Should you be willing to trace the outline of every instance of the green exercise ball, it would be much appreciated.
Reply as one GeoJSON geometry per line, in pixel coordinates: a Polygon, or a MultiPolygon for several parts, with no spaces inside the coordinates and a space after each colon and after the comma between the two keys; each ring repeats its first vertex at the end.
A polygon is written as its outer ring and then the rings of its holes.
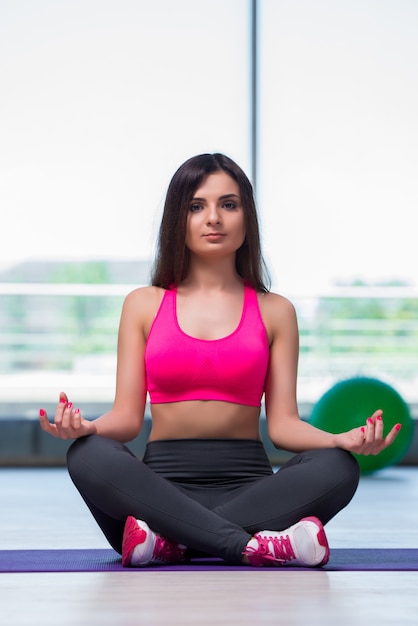
{"type": "Polygon", "coordinates": [[[414,430],[414,424],[407,405],[396,390],[387,384],[374,378],[358,377],[339,382],[326,392],[315,405],[309,420],[311,424],[321,429],[335,434],[365,425],[367,419],[378,409],[383,409],[384,437],[396,423],[401,423],[402,427],[394,443],[377,455],[373,456],[355,455],[359,462],[362,473],[372,472],[400,461],[406,453],[412,441],[414,430]]]}

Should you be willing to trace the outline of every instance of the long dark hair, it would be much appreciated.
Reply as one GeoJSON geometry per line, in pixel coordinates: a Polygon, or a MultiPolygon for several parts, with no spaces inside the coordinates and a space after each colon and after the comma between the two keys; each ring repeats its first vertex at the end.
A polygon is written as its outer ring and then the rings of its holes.
{"type": "Polygon", "coordinates": [[[187,217],[194,194],[204,179],[210,174],[220,171],[226,172],[238,185],[245,218],[245,240],[236,253],[236,269],[239,275],[258,291],[265,292],[269,291],[269,281],[267,269],[262,255],[258,220],[252,185],[243,170],[231,159],[222,153],[197,155],[187,160],[174,174],[167,191],[162,219],[159,232],[157,252],[152,273],[152,285],[167,288],[171,285],[177,285],[185,279],[188,273],[190,256],[185,243],[187,217]]]}

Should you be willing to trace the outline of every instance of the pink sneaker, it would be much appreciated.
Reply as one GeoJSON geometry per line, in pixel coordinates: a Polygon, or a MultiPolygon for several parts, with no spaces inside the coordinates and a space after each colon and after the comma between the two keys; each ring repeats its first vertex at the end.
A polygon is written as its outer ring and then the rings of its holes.
{"type": "Polygon", "coordinates": [[[138,520],[131,516],[126,519],[122,543],[122,563],[123,567],[139,567],[151,564],[163,564],[176,563],[184,560],[184,555],[186,547],[171,541],[154,533],[144,521],[138,520]]]}
{"type": "Polygon", "coordinates": [[[247,558],[250,564],[254,566],[278,566],[287,565],[311,567],[324,565],[328,562],[330,552],[324,529],[319,519],[315,517],[307,517],[287,529],[280,532],[270,531],[260,531],[250,540],[243,553],[247,558]]]}

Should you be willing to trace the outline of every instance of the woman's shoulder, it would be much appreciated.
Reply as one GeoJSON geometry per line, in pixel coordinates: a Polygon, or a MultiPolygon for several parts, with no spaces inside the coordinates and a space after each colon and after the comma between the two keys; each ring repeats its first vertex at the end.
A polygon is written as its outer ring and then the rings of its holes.
{"type": "Polygon", "coordinates": [[[276,337],[297,333],[297,321],[295,307],[289,299],[282,295],[272,292],[258,294],[261,315],[271,344],[276,337]]]}
{"type": "Polygon", "coordinates": [[[275,316],[279,315],[290,316],[295,316],[295,308],[292,302],[286,297],[280,294],[273,292],[267,292],[265,293],[259,293],[258,298],[261,311],[275,316]]]}
{"type": "Polygon", "coordinates": [[[127,294],[126,299],[133,300],[143,301],[147,301],[162,297],[165,291],[163,288],[155,286],[142,286],[134,289],[127,294]]]}
{"type": "Polygon", "coordinates": [[[143,286],[135,289],[128,293],[124,301],[124,309],[128,309],[145,313],[150,312],[154,314],[160,305],[166,289],[154,286],[143,286]]]}

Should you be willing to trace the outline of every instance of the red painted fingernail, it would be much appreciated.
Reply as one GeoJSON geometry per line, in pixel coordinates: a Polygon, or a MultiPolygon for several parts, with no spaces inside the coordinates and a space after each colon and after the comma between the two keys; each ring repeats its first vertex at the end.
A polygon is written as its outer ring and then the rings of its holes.
{"type": "Polygon", "coordinates": [[[60,403],[65,404],[66,402],[66,400],[61,398],[60,401],[60,403]]]}
{"type": "Polygon", "coordinates": [[[78,413],[76,414],[80,413],[80,409],[78,407],[76,410],[75,408],[75,413],[78,413]]]}
{"type": "Polygon", "coordinates": [[[361,431],[364,435],[365,432],[365,428],[363,427],[361,427],[361,431]]]}
{"type": "Polygon", "coordinates": [[[376,419],[380,421],[382,420],[382,416],[380,415],[378,415],[376,419]]]}
{"type": "Polygon", "coordinates": [[[71,402],[68,402],[67,404],[67,408],[70,409],[72,409],[72,405],[73,406],[71,402]]]}
{"type": "Polygon", "coordinates": [[[370,418],[368,418],[367,421],[369,424],[372,424],[373,422],[374,421],[370,418]]]}
{"type": "Polygon", "coordinates": [[[45,414],[45,410],[41,408],[39,411],[40,416],[44,416],[45,414]]]}
{"type": "Polygon", "coordinates": [[[397,425],[396,423],[395,429],[398,431],[401,429],[402,425],[398,423],[397,425]]]}

